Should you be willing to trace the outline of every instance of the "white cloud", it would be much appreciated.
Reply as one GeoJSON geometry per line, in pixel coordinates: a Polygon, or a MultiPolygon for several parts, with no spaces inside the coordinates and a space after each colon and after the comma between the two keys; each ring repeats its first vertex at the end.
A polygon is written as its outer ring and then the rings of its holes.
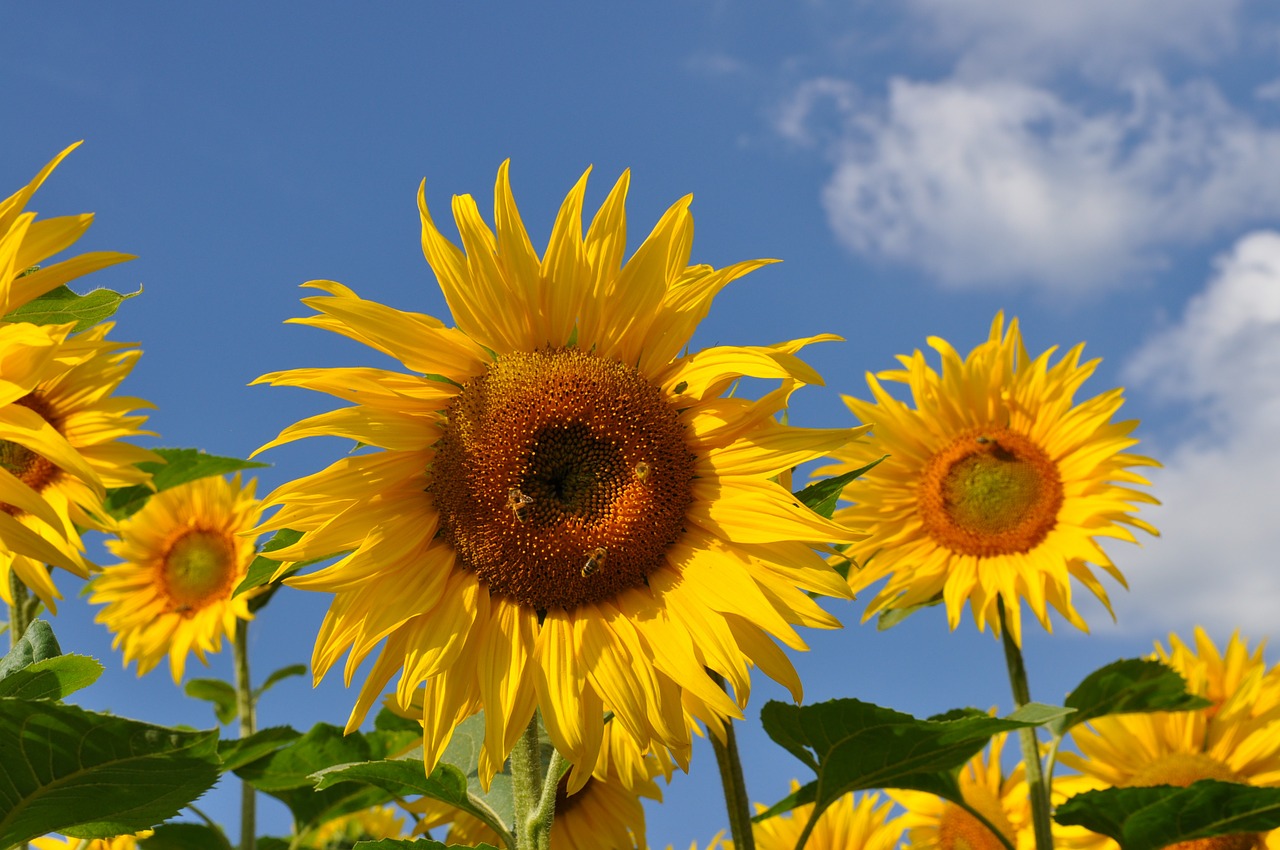
{"type": "Polygon", "coordinates": [[[823,193],[829,220],[840,239],[858,252],[919,266],[952,287],[991,287],[1029,284],[1069,292],[1120,283],[1161,264],[1161,248],[1173,241],[1196,241],[1280,212],[1280,131],[1262,126],[1224,102],[1213,87],[1198,84],[1172,90],[1153,77],[1131,86],[1125,107],[1090,111],[1029,84],[891,81],[887,101],[874,112],[831,81],[799,89],[776,123],[780,132],[793,139],[813,138],[804,121],[823,92],[842,110],[841,136],[831,147],[835,170],[823,193]]]}
{"type": "Polygon", "coordinates": [[[1130,363],[1126,374],[1139,390],[1147,389],[1171,401],[1187,402],[1209,421],[1209,429],[1189,427],[1190,436],[1163,458],[1166,467],[1153,476],[1154,492],[1165,504],[1145,515],[1162,531],[1162,538],[1123,555],[1121,563],[1133,590],[1118,602],[1122,624],[1177,628],[1199,621],[1221,632],[1237,626],[1253,637],[1280,633],[1280,569],[1276,568],[1280,542],[1280,357],[1280,233],[1260,230],[1241,239],[1219,263],[1216,277],[1188,305],[1181,321],[1150,338],[1130,363]]]}
{"type": "Polygon", "coordinates": [[[1150,66],[1160,54],[1171,53],[1202,60],[1230,48],[1235,40],[1236,19],[1241,0],[1061,0],[909,0],[909,8],[921,19],[935,42],[960,52],[962,73],[986,75],[1003,73],[1036,74],[1064,67],[1100,77],[1122,74],[1150,66]]]}

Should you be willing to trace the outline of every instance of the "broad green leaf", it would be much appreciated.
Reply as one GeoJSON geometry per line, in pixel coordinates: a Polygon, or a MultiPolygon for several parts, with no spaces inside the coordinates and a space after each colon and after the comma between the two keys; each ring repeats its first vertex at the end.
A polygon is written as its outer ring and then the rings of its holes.
{"type": "Polygon", "coordinates": [[[885,459],[886,455],[861,468],[814,483],[793,494],[804,504],[825,518],[830,518],[833,514],[839,498],[846,485],[865,474],[885,459]]]}
{"type": "MultiPolygon", "coordinates": [[[[771,700],[762,710],[761,721],[770,737],[819,774],[811,798],[820,812],[846,792],[878,788],[909,788],[947,796],[959,793],[948,774],[982,750],[994,734],[1039,725],[1044,717],[1056,717],[1063,710],[1035,704],[1022,708],[1020,715],[997,719],[971,708],[949,713],[945,719],[920,720],[910,715],[853,699],[841,699],[800,707],[771,700]]],[[[757,819],[786,811],[775,806],[757,819]]]]}
{"type": "Polygon", "coordinates": [[[245,738],[219,741],[218,751],[223,771],[235,770],[278,750],[301,737],[301,733],[287,726],[265,728],[245,738]]]}
{"type": "Polygon", "coordinates": [[[1158,850],[1171,844],[1229,834],[1266,832],[1280,827],[1280,788],[1251,786],[1214,780],[1201,780],[1186,788],[1170,786],[1115,788],[1087,792],[1070,799],[1056,809],[1055,819],[1061,824],[1081,826],[1112,838],[1120,844],[1122,850],[1158,850]]]}
{"type": "Polygon", "coordinates": [[[72,693],[95,682],[104,670],[102,664],[91,657],[73,654],[41,659],[0,679],[0,697],[14,697],[33,700],[45,699],[60,700],[72,693]]]}
{"type": "Polygon", "coordinates": [[[60,656],[61,650],[51,627],[46,621],[38,619],[30,623],[24,635],[0,661],[0,681],[17,671],[40,661],[60,656]]]}
{"type": "MultiPolygon", "coordinates": [[[[282,529],[274,534],[262,548],[260,553],[251,563],[245,577],[231,595],[236,596],[255,588],[270,584],[273,576],[281,565],[281,561],[268,557],[268,553],[292,545],[301,539],[303,533],[290,529],[282,529]]],[[[278,585],[278,581],[304,567],[344,553],[334,553],[329,556],[292,563],[289,568],[267,593],[255,598],[250,604],[254,610],[262,605],[278,585]]]]}
{"type": "Polygon", "coordinates": [[[1182,711],[1202,708],[1212,705],[1209,701],[1187,692],[1185,679],[1166,664],[1150,659],[1122,659],[1107,665],[1089,674],[1066,698],[1065,704],[1076,709],[1075,713],[1049,726],[1054,734],[1060,736],[1075,725],[1106,715],[1141,712],[1166,711],[1182,711]]]}
{"type": "Polygon", "coordinates": [[[121,294],[102,287],[80,296],[64,284],[13,310],[2,319],[6,322],[25,322],[38,325],[63,324],[74,321],[73,332],[79,332],[100,322],[113,315],[124,300],[134,297],[142,292],[141,286],[136,292],[121,294]]]}
{"type": "MultiPolygon", "coordinates": [[[[510,775],[505,771],[494,776],[487,791],[480,782],[478,765],[480,752],[483,748],[485,731],[483,711],[468,718],[457,726],[449,744],[441,756],[441,763],[456,767],[466,776],[468,789],[472,795],[483,798],[498,816],[506,823],[514,823],[515,816],[514,793],[510,775]]],[[[543,741],[542,763],[547,766],[551,760],[546,749],[550,741],[543,741]]]]}
{"type": "Polygon", "coordinates": [[[188,681],[184,688],[184,692],[191,697],[211,702],[219,723],[224,724],[230,723],[237,718],[239,713],[235,689],[224,680],[199,678],[188,681]]]}
{"type": "MultiPolygon", "coordinates": [[[[456,849],[458,845],[448,845],[429,839],[380,839],[375,841],[358,841],[353,846],[353,850],[447,850],[456,849]]],[[[484,842],[474,846],[473,850],[500,850],[484,842]]]]}
{"type": "Polygon", "coordinates": [[[4,754],[4,781],[0,781],[0,847],[7,847],[52,832],[84,837],[106,837],[139,831],[169,818],[212,786],[218,777],[217,730],[191,731],[166,728],[53,702],[0,698],[0,753],[4,754]]]}
{"type": "Polygon", "coordinates": [[[388,708],[384,707],[378,713],[375,718],[374,725],[375,730],[391,732],[405,732],[420,735],[422,731],[422,725],[416,720],[400,716],[388,708]]]}
{"type": "Polygon", "coordinates": [[[206,824],[198,823],[181,822],[164,824],[157,827],[151,837],[140,839],[138,843],[141,850],[232,850],[232,845],[220,828],[216,829],[206,824]]]}
{"type": "Polygon", "coordinates": [[[428,777],[421,760],[386,760],[345,765],[327,769],[314,775],[317,790],[322,791],[339,783],[353,782],[368,785],[385,790],[394,797],[423,796],[438,800],[477,818],[500,834],[510,830],[509,824],[495,823],[487,810],[474,805],[468,792],[467,779],[459,769],[449,764],[440,764],[428,777]]]}
{"type": "Polygon", "coordinates": [[[308,669],[305,664],[293,664],[281,668],[270,674],[258,688],[254,689],[255,698],[259,697],[280,681],[295,676],[305,675],[308,669]]]}
{"type": "Polygon", "coordinates": [[[119,519],[127,517],[138,511],[153,494],[200,478],[254,468],[265,468],[267,464],[247,460],[209,455],[198,449],[184,448],[160,448],[153,450],[164,459],[164,463],[146,462],[137,465],[141,470],[152,473],[151,486],[139,485],[109,490],[104,505],[109,514],[119,519]]]}
{"type": "Polygon", "coordinates": [[[256,850],[292,850],[292,846],[290,841],[286,839],[272,836],[259,836],[256,840],[256,850]]]}

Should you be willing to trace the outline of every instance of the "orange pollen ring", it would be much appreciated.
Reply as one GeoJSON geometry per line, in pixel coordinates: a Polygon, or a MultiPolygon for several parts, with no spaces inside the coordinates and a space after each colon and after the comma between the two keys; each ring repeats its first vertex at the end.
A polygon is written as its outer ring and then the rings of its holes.
{"type": "Polygon", "coordinates": [[[666,549],[682,535],[685,515],[693,499],[694,462],[678,413],[658,388],[637,371],[621,363],[571,348],[502,354],[483,375],[469,381],[449,406],[444,434],[436,446],[427,489],[440,515],[441,534],[457,552],[460,566],[474,571],[491,592],[541,612],[555,607],[570,610],[646,584],[648,575],[666,563],[666,549]]]}
{"type": "MultiPolygon", "coordinates": [[[[0,466],[38,493],[54,482],[61,470],[53,462],[19,443],[0,439],[0,466]]],[[[36,393],[29,393],[13,403],[34,411],[47,421],[55,430],[61,431],[60,422],[53,417],[50,405],[36,393]]],[[[0,512],[14,516],[21,513],[20,508],[0,501],[0,512]]]]}
{"type": "Polygon", "coordinates": [[[236,541],[222,530],[196,528],[185,531],[174,539],[167,548],[160,564],[161,580],[165,593],[170,601],[170,610],[189,617],[216,600],[229,599],[237,573],[236,564],[236,541]]]}
{"type": "Polygon", "coordinates": [[[1055,525],[1065,496],[1057,465],[1033,440],[1003,427],[967,430],[938,452],[925,464],[918,491],[919,512],[924,528],[936,542],[954,552],[983,558],[1030,551],[1042,542],[1055,525]]]}

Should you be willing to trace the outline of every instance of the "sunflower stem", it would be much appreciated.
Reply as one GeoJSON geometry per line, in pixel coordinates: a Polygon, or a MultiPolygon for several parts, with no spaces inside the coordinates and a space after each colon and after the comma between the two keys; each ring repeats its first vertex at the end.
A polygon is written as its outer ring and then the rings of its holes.
{"type": "MultiPolygon", "coordinates": [[[[1038,736],[1035,727],[1025,727],[1018,730],[1022,752],[1025,774],[1029,792],[1034,830],[1036,850],[1053,850],[1049,799],[1042,769],[1038,736]]],[[[1015,708],[1021,708],[1030,702],[1029,684],[1021,650],[1009,631],[1003,599],[998,599],[997,604],[1002,641],[1015,708]]]]}
{"type": "MultiPolygon", "coordinates": [[[[749,806],[749,799],[732,721],[726,719],[723,725],[726,737],[722,743],[713,732],[708,735],[713,747],[720,772],[735,850],[755,850],[749,806]]],[[[726,686],[724,678],[717,673],[707,671],[723,690],[726,686]]]]}
{"type": "MultiPolygon", "coordinates": [[[[246,738],[255,733],[255,713],[254,696],[251,686],[247,640],[249,621],[237,618],[233,642],[235,680],[240,738],[246,738]]],[[[240,849],[245,850],[255,850],[256,838],[256,789],[242,778],[240,849]]]]}
{"type": "MultiPolygon", "coordinates": [[[[521,850],[534,850],[539,847],[540,829],[537,812],[543,778],[537,716],[535,712],[524,732],[516,742],[510,755],[515,814],[516,849],[521,850]]],[[[546,830],[549,835],[550,818],[546,830]]]]}
{"type": "Polygon", "coordinates": [[[10,590],[12,602],[9,607],[9,619],[10,649],[14,648],[24,635],[29,625],[33,615],[35,606],[31,605],[31,594],[25,584],[17,577],[16,572],[11,565],[9,573],[10,590]]]}

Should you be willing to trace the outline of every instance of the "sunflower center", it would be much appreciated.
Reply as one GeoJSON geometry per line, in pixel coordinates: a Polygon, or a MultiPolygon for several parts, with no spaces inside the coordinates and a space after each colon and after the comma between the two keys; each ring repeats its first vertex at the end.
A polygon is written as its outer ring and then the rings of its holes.
{"type": "MultiPolygon", "coordinates": [[[[938,850],[1004,850],[1004,846],[996,835],[971,814],[955,804],[946,804],[938,829],[938,850]]],[[[1011,842],[1015,841],[1016,833],[999,800],[986,789],[979,786],[966,789],[965,800],[997,828],[1011,842]]]]}
{"type": "Polygon", "coordinates": [[[188,613],[228,594],[235,574],[235,549],[232,541],[224,533],[202,530],[192,530],[184,534],[173,542],[163,559],[163,579],[167,594],[179,612],[188,613]]]}
{"type": "Polygon", "coordinates": [[[502,355],[485,373],[469,382],[450,405],[444,436],[437,445],[429,490],[441,517],[441,532],[456,550],[461,565],[474,571],[491,591],[535,609],[575,608],[645,584],[648,575],[664,563],[666,550],[682,533],[685,513],[692,501],[694,458],[686,444],[678,414],[656,387],[631,367],[575,349],[548,349],[502,355]]]}
{"type": "Polygon", "coordinates": [[[1029,551],[1043,541],[1055,524],[1065,495],[1056,465],[1041,448],[1025,436],[1002,428],[965,432],[932,457],[926,465],[920,485],[919,501],[921,518],[926,531],[938,542],[957,553],[988,557],[1029,551]]]}
{"type": "MultiPolygon", "coordinates": [[[[0,440],[0,467],[17,478],[33,490],[40,492],[53,482],[59,470],[55,464],[25,446],[13,441],[0,440]]],[[[56,428],[58,424],[52,417],[49,405],[32,392],[14,402],[34,411],[56,428]]],[[[20,513],[19,508],[0,501],[0,511],[12,515],[20,513]]]]}
{"type": "MultiPolygon", "coordinates": [[[[1155,760],[1133,775],[1126,785],[1132,787],[1147,787],[1157,785],[1168,785],[1187,787],[1200,779],[1213,779],[1230,782],[1244,782],[1245,778],[1220,761],[1202,753],[1173,753],[1155,760]]],[[[1257,833],[1237,833],[1177,843],[1170,846],[1169,850],[1247,850],[1263,846],[1262,836],[1257,833]]]]}

